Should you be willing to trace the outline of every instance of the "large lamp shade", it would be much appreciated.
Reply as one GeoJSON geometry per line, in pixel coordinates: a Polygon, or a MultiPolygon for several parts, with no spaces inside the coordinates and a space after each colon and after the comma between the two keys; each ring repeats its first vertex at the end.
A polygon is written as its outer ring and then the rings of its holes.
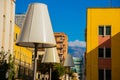
{"type": "Polygon", "coordinates": [[[50,64],[50,80],[51,80],[51,72],[52,74],[51,64],[58,63],[60,63],[60,61],[57,51],[56,47],[52,48],[46,48],[45,53],[43,56],[42,61],[42,63],[46,63],[50,64]]]}
{"type": "Polygon", "coordinates": [[[35,48],[33,47],[35,47],[34,43],[38,43],[38,48],[45,47],[45,48],[50,47],[54,47],[56,46],[55,37],[54,39],[54,34],[53,32],[51,23],[48,11],[47,6],[46,4],[38,3],[34,3],[30,4],[27,12],[25,20],[23,25],[22,30],[20,34],[19,39],[18,39],[16,44],[20,46],[27,47],[35,48]]]}
{"type": "Polygon", "coordinates": [[[35,48],[34,57],[33,75],[33,80],[36,80],[36,73],[37,65],[37,61],[36,56],[37,58],[37,52],[38,48],[44,48],[55,47],[56,45],[56,44],[53,31],[52,28],[52,27],[49,15],[47,7],[47,5],[40,3],[33,3],[31,4],[30,4],[27,12],[25,20],[23,25],[22,30],[18,39],[16,45],[20,46],[27,47],[35,48]]]}
{"type": "MultiPolygon", "coordinates": [[[[66,58],[63,66],[69,69],[69,73],[70,71],[70,67],[74,67],[74,64],[72,56],[69,54],[68,54],[66,58]]],[[[65,76],[65,80],[67,80],[66,78],[66,74],[65,76]]],[[[68,80],[70,80],[70,76],[69,79],[68,80]]]]}
{"type": "Polygon", "coordinates": [[[69,54],[68,54],[65,60],[64,65],[66,67],[74,67],[74,64],[72,56],[69,54]]]}
{"type": "Polygon", "coordinates": [[[42,63],[60,63],[60,61],[57,51],[56,47],[52,48],[46,48],[45,50],[45,54],[44,54],[42,59],[42,63]]]}

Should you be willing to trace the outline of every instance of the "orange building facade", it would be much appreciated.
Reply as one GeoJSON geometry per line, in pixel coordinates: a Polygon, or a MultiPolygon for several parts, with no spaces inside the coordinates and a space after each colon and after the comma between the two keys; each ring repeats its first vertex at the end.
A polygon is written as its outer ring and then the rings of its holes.
{"type": "Polygon", "coordinates": [[[86,80],[120,80],[120,75],[119,77],[120,71],[120,60],[119,62],[120,56],[120,23],[119,24],[120,18],[120,8],[89,8],[87,11],[87,27],[86,44],[86,80]]]}
{"type": "Polygon", "coordinates": [[[68,38],[66,34],[62,32],[56,32],[54,33],[57,45],[57,48],[58,54],[60,58],[60,62],[63,63],[68,53],[68,38]]]}

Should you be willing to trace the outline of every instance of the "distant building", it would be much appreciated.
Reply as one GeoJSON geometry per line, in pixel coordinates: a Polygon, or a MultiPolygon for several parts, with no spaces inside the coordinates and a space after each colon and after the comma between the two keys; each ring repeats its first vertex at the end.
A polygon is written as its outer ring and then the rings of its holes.
{"type": "Polygon", "coordinates": [[[57,48],[58,54],[60,58],[60,62],[63,63],[68,53],[68,37],[65,33],[61,32],[56,32],[54,33],[57,45],[57,48]]]}
{"type": "Polygon", "coordinates": [[[15,24],[17,24],[21,29],[24,22],[26,15],[27,14],[21,14],[23,13],[19,14],[16,14],[15,17],[15,24]]]}
{"type": "Polygon", "coordinates": [[[83,57],[79,58],[77,57],[73,57],[74,65],[76,66],[72,67],[72,71],[73,69],[77,74],[78,72],[78,75],[80,80],[84,80],[82,78],[84,73],[83,70],[83,57]]]}
{"type": "Polygon", "coordinates": [[[120,56],[120,8],[88,8],[87,11],[87,27],[86,44],[86,80],[120,80],[120,60],[119,62],[120,56]]]}

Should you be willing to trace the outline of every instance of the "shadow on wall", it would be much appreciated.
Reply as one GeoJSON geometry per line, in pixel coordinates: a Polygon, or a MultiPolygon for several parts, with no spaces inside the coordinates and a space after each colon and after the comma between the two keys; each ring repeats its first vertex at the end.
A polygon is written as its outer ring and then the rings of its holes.
{"type": "MultiPolygon", "coordinates": [[[[98,39],[98,46],[89,52],[87,53],[85,53],[85,58],[86,70],[85,74],[87,77],[85,78],[89,78],[91,80],[98,79],[98,68],[101,69],[105,69],[103,68],[110,69],[110,71],[112,67],[112,79],[116,80],[120,79],[119,72],[120,74],[120,68],[119,70],[120,66],[120,60],[119,62],[120,56],[120,32],[112,36],[99,36],[98,39]],[[108,57],[107,58],[99,57],[98,59],[98,56],[106,56],[98,53],[101,53],[100,48],[104,48],[106,45],[106,48],[111,48],[110,53],[111,51],[111,55],[107,54],[108,57]]],[[[109,49],[108,52],[109,54],[109,49]]]]}

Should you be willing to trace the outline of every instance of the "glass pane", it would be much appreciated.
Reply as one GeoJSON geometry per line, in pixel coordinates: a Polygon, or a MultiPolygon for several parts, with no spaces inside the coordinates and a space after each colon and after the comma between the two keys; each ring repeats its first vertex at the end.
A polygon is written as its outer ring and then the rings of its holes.
{"type": "Polygon", "coordinates": [[[99,35],[104,35],[104,26],[99,26],[99,35]]]}
{"type": "Polygon", "coordinates": [[[108,56],[110,59],[111,55],[111,48],[106,48],[106,54],[105,52],[107,58],[108,56]]]}
{"type": "Polygon", "coordinates": [[[104,70],[100,69],[102,70],[99,70],[99,77],[98,75],[99,79],[100,80],[104,80],[104,70]]]}
{"type": "Polygon", "coordinates": [[[111,70],[106,70],[106,80],[111,80],[111,70]]]}
{"type": "Polygon", "coordinates": [[[99,55],[97,56],[101,57],[104,57],[104,49],[103,48],[99,48],[99,55]]]}
{"type": "Polygon", "coordinates": [[[106,35],[111,35],[111,26],[106,26],[106,35]]]}

